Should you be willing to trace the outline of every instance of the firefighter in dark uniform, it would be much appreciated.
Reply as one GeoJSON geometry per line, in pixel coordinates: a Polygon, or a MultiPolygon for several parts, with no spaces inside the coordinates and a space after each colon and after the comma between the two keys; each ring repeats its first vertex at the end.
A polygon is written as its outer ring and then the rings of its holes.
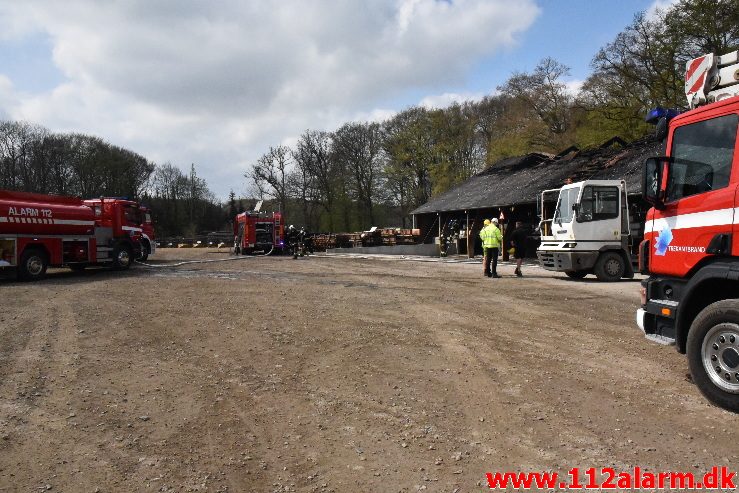
{"type": "Polygon", "coordinates": [[[529,230],[525,227],[521,221],[517,221],[515,230],[511,233],[511,245],[514,249],[514,256],[517,262],[515,272],[516,276],[522,277],[521,267],[525,253],[526,243],[529,234],[529,230]]]}

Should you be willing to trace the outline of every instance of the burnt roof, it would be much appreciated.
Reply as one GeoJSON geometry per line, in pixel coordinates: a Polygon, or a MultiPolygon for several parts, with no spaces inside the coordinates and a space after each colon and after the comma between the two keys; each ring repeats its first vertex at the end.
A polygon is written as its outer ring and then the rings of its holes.
{"type": "Polygon", "coordinates": [[[621,146],[622,140],[610,139],[605,147],[565,153],[554,157],[539,153],[532,153],[522,156],[507,158],[497,162],[465,182],[434,198],[410,213],[414,214],[495,208],[535,202],[542,190],[559,188],[570,180],[574,182],[590,179],[624,179],[629,193],[639,193],[641,185],[641,170],[645,158],[662,154],[662,143],[649,137],[621,146]]]}

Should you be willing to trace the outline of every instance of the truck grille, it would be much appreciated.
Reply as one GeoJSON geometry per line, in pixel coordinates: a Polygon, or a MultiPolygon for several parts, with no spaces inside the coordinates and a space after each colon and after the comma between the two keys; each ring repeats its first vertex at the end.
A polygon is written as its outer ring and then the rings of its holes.
{"type": "Polygon", "coordinates": [[[537,252],[541,265],[545,268],[555,268],[555,257],[554,253],[545,251],[537,252]]]}

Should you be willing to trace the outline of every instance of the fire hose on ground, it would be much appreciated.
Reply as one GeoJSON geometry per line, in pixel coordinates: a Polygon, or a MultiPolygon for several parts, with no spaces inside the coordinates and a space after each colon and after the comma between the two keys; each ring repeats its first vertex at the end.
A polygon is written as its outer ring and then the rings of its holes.
{"type": "Polygon", "coordinates": [[[200,260],[188,260],[165,264],[151,264],[136,260],[135,263],[142,266],[150,268],[168,268],[177,267],[185,265],[221,262],[250,259],[270,255],[274,252],[274,245],[268,252],[258,255],[243,255],[231,256],[227,258],[200,260]]]}

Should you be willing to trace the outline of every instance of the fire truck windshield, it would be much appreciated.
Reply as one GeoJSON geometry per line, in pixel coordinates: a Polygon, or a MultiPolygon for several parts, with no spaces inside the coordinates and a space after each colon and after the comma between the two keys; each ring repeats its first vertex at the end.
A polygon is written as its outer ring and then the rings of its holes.
{"type": "Polygon", "coordinates": [[[141,224],[141,215],[138,207],[133,205],[126,205],[124,208],[124,212],[125,218],[127,223],[131,225],[136,225],[141,224]]]}
{"type": "Polygon", "coordinates": [[[674,131],[672,142],[669,181],[667,191],[667,203],[685,197],[727,187],[729,182],[739,119],[737,114],[732,114],[678,127],[674,131]]]}

